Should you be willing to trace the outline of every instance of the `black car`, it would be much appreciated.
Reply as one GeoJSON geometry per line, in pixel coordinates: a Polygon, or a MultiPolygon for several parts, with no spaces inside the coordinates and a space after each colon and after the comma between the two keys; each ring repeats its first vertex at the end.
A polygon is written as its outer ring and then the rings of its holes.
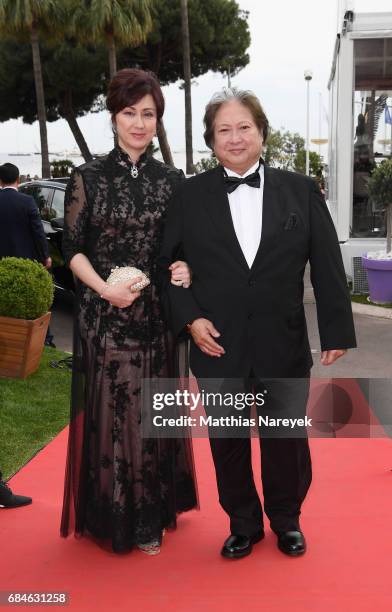
{"type": "Polygon", "coordinates": [[[52,259],[52,267],[51,271],[54,278],[56,289],[72,293],[74,292],[74,284],[72,274],[68,267],[66,267],[62,252],[62,235],[64,223],[64,200],[66,185],[69,179],[67,178],[59,178],[61,179],[36,180],[23,183],[19,187],[20,192],[33,196],[38,207],[43,223],[45,233],[49,243],[50,256],[52,259]]]}

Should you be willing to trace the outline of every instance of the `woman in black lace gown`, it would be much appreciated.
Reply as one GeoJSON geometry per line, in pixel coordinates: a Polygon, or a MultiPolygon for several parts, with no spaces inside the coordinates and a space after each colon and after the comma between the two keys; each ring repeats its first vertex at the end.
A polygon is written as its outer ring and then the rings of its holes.
{"type": "MultiPolygon", "coordinates": [[[[163,115],[164,103],[158,81],[150,74],[140,70],[125,69],[118,72],[109,86],[107,104],[119,143],[107,156],[82,165],[73,172],[66,192],[63,246],[66,259],[77,278],[77,313],[75,327],[71,415],[61,532],[66,537],[72,527],[76,535],[89,534],[102,543],[110,543],[114,552],[125,552],[135,546],[149,553],[158,553],[165,527],[175,527],[177,513],[198,507],[191,446],[189,439],[143,439],[140,430],[141,379],[158,377],[169,378],[175,375],[175,347],[162,314],[156,283],[157,273],[156,264],[168,202],[183,174],[147,155],[146,150],[156,132],[157,124],[163,115]],[[151,284],[141,291],[131,290],[137,280],[110,286],[105,282],[114,266],[135,266],[150,276],[151,284]]],[[[189,271],[185,263],[177,262],[171,266],[172,282],[186,285],[189,281],[189,271]]]]}

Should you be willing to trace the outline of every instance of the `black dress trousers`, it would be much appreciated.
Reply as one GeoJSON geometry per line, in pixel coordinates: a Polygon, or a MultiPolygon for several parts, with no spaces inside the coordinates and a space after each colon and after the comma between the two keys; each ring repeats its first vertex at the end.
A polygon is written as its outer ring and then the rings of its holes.
{"type": "MultiPolygon", "coordinates": [[[[206,415],[214,418],[233,415],[236,423],[240,415],[243,422],[253,417],[257,423],[261,450],[262,481],[265,512],[269,519],[272,530],[276,533],[299,529],[299,518],[302,504],[311,483],[312,476],[310,450],[305,427],[280,427],[265,425],[270,419],[273,423],[278,419],[305,419],[309,388],[309,378],[259,380],[251,374],[249,378],[242,381],[242,392],[257,394],[262,394],[266,400],[263,406],[257,406],[254,416],[249,405],[239,411],[236,407],[219,409],[217,406],[205,405],[206,415]]],[[[230,426],[224,427],[209,426],[210,444],[215,467],[220,503],[230,519],[230,533],[251,536],[263,529],[263,515],[262,506],[255,485],[251,457],[250,428],[245,426],[230,426]]],[[[220,386],[220,394],[230,393],[234,395],[240,391],[240,382],[227,379],[220,386]]],[[[211,380],[209,386],[203,378],[202,385],[205,390],[217,393],[216,380],[211,380]]]]}

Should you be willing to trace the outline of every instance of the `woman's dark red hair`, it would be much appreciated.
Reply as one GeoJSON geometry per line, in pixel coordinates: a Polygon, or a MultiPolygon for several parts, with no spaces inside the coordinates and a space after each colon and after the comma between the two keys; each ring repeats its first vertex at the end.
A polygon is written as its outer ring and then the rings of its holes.
{"type": "Polygon", "coordinates": [[[146,95],[150,94],[154,100],[156,108],[158,122],[160,121],[164,112],[165,103],[160,84],[157,78],[153,73],[137,69],[125,68],[117,72],[109,84],[106,101],[107,108],[111,114],[113,119],[116,114],[126,107],[131,106],[137,102],[146,95]]]}

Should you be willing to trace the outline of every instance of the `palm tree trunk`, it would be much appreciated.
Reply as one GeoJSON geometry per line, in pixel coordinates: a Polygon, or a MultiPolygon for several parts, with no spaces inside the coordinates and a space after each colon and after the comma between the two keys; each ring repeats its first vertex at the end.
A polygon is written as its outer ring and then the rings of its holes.
{"type": "Polygon", "coordinates": [[[192,115],[191,92],[191,73],[190,50],[188,11],[187,0],[181,0],[181,13],[182,35],[183,65],[184,72],[185,110],[185,125],[186,147],[186,170],[187,174],[194,174],[193,154],[192,131],[192,115]]]}
{"type": "MultiPolygon", "coordinates": [[[[116,48],[115,44],[114,35],[112,32],[108,32],[107,35],[108,46],[109,68],[109,72],[110,80],[113,78],[117,71],[117,65],[116,48]]],[[[115,147],[118,143],[118,139],[115,133],[113,138],[115,147]]]]}
{"type": "Polygon", "coordinates": [[[31,26],[30,37],[32,49],[33,63],[34,76],[36,96],[38,121],[39,122],[41,149],[42,169],[42,178],[50,178],[51,175],[50,170],[47,133],[45,101],[40,53],[39,46],[38,33],[34,25],[31,26]]]}
{"type": "Polygon", "coordinates": [[[117,71],[117,66],[116,49],[114,37],[113,33],[108,33],[107,36],[108,43],[109,65],[109,69],[110,79],[112,79],[117,71]]]}
{"type": "Polygon", "coordinates": [[[159,80],[159,73],[161,65],[162,59],[162,42],[158,42],[157,44],[149,44],[147,41],[146,46],[146,50],[148,58],[148,66],[151,71],[153,71],[159,80]]]}
{"type": "Polygon", "coordinates": [[[174,167],[174,164],[170,148],[167,137],[166,131],[162,120],[158,125],[157,129],[157,133],[160,149],[165,163],[173,167],[174,167]]]}
{"type": "Polygon", "coordinates": [[[63,113],[66,120],[72,132],[76,142],[85,161],[87,162],[92,160],[93,158],[88,147],[87,143],[79,126],[75,115],[72,103],[72,91],[68,89],[65,93],[63,101],[63,113]]]}

